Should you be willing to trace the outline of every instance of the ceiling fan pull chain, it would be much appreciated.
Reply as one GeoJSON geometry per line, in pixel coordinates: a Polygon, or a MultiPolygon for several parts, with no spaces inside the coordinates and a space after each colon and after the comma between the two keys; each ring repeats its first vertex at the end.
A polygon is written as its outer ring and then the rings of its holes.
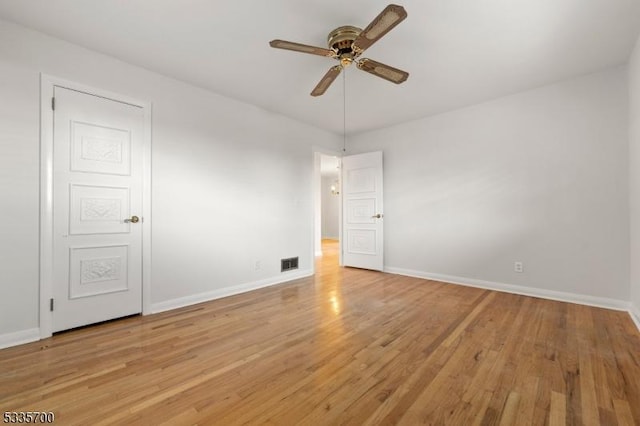
{"type": "Polygon", "coordinates": [[[344,70],[343,75],[343,153],[346,153],[346,70],[344,70]]]}

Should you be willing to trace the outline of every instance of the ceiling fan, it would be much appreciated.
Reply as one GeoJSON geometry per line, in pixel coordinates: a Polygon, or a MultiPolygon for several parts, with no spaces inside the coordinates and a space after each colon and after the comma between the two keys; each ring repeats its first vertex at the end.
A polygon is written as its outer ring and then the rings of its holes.
{"type": "Polygon", "coordinates": [[[363,30],[353,26],[341,26],[330,32],[328,36],[329,49],[276,39],[270,42],[271,47],[328,57],[340,61],[340,65],[333,66],[323,77],[313,90],[310,96],[319,96],[323,94],[344,68],[355,62],[359,69],[397,84],[401,83],[407,80],[409,73],[373,60],[365,58],[358,59],[363,52],[385,35],[407,17],[407,13],[402,6],[390,4],[363,30]]]}

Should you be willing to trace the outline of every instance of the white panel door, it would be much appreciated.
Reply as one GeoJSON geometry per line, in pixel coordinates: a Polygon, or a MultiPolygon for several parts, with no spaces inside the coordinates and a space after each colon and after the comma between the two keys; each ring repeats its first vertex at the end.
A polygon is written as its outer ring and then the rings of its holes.
{"type": "Polygon", "coordinates": [[[348,266],[383,271],[383,174],[382,151],[342,157],[343,211],[343,236],[342,240],[343,254],[343,265],[348,266]]]}
{"type": "Polygon", "coordinates": [[[52,328],[53,332],[142,312],[142,231],[140,214],[142,205],[142,145],[144,126],[143,108],[56,86],[54,90],[55,104],[54,114],[53,171],[53,299],[52,328]]]}

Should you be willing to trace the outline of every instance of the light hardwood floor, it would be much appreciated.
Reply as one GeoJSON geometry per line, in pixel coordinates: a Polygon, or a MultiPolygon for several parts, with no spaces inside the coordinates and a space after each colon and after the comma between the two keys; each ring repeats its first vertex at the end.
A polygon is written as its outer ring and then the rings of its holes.
{"type": "Polygon", "coordinates": [[[56,335],[50,339],[0,351],[0,407],[4,411],[55,411],[57,424],[221,424],[264,423],[282,425],[365,424],[544,424],[627,425],[640,424],[640,334],[625,313],[368,271],[337,267],[336,244],[325,240],[325,255],[318,263],[318,273],[314,277],[156,315],[129,318],[56,335]]]}

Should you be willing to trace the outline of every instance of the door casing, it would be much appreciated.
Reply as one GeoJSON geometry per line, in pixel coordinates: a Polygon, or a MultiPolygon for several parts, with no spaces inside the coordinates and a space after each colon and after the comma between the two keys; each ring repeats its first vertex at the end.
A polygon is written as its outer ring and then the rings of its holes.
{"type": "Polygon", "coordinates": [[[41,88],[40,97],[40,234],[39,287],[40,291],[39,304],[39,317],[40,339],[52,336],[52,316],[50,308],[50,302],[53,292],[53,145],[54,139],[52,99],[54,94],[54,87],[60,87],[136,106],[142,108],[144,116],[144,134],[142,140],[142,192],[142,251],[142,315],[151,314],[151,222],[151,155],[152,151],[151,126],[152,105],[148,102],[48,75],[40,74],[41,88]]]}

